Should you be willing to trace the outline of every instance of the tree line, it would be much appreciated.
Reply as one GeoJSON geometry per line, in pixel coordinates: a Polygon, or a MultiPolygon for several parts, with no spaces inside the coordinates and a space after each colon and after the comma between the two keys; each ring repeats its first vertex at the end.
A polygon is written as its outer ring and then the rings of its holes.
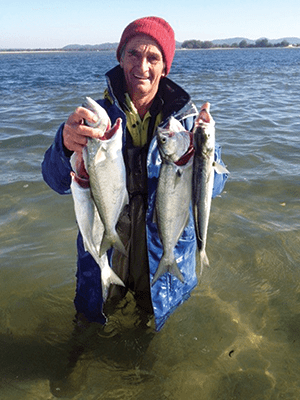
{"type": "Polygon", "coordinates": [[[181,47],[188,49],[198,49],[203,48],[201,49],[218,48],[255,48],[278,47],[285,47],[289,46],[289,42],[285,40],[279,43],[273,44],[268,41],[268,39],[257,39],[254,45],[249,43],[245,40],[243,40],[238,43],[234,43],[230,45],[228,44],[216,44],[210,41],[191,40],[187,40],[182,43],[181,47]]]}

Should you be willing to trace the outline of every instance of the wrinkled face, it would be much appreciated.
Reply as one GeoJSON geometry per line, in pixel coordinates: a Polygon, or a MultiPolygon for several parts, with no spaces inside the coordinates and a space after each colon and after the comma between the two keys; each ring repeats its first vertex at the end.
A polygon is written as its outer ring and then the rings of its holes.
{"type": "Polygon", "coordinates": [[[120,62],[121,67],[123,68],[126,81],[127,89],[132,100],[139,99],[146,97],[153,99],[156,95],[161,77],[165,75],[165,66],[162,53],[157,43],[147,35],[138,35],[129,40],[122,55],[120,62]]]}

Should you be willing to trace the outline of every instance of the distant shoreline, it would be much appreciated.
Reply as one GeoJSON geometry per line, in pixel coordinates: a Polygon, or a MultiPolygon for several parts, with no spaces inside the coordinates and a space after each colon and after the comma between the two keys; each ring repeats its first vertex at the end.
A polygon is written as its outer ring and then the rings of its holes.
{"type": "Polygon", "coordinates": [[[66,53],[71,51],[63,50],[53,50],[49,49],[41,50],[36,50],[32,49],[34,50],[0,50],[0,54],[10,54],[29,53],[66,53]]]}
{"type": "MultiPolygon", "coordinates": [[[[181,41],[176,41],[176,50],[208,50],[213,49],[260,48],[300,48],[300,37],[286,37],[275,39],[269,39],[262,37],[256,40],[243,37],[233,37],[231,38],[208,40],[198,40],[192,39],[181,41]]],[[[0,48],[0,54],[15,53],[44,53],[89,52],[116,51],[119,44],[118,42],[104,42],[106,43],[92,44],[84,44],[82,45],[77,43],[65,45],[67,46],[45,48],[43,47],[12,47],[0,48]]]]}
{"type": "MultiPolygon", "coordinates": [[[[28,54],[35,53],[33,54],[42,53],[71,53],[98,52],[98,53],[105,52],[115,52],[115,49],[99,50],[68,50],[52,49],[54,50],[48,49],[34,49],[30,50],[0,50],[0,54],[28,54]]],[[[285,49],[289,48],[298,49],[300,48],[300,46],[289,45],[284,47],[253,47],[249,48],[231,47],[220,47],[206,48],[208,49],[202,48],[177,48],[176,51],[201,51],[206,50],[204,51],[210,50],[214,51],[215,50],[241,50],[264,49],[281,49],[285,48],[285,49]]]]}

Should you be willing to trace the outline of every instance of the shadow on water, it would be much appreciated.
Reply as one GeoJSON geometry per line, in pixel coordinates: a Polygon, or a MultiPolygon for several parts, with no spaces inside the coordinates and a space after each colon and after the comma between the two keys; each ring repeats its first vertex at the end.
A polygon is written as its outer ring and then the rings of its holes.
{"type": "MultiPolygon", "coordinates": [[[[142,356],[152,338],[151,334],[139,331],[124,336],[121,341],[119,337],[111,338],[101,338],[98,334],[100,327],[92,324],[80,331],[75,329],[68,341],[57,346],[40,341],[33,337],[27,337],[17,338],[10,334],[0,336],[1,355],[0,370],[0,388],[2,398],[18,398],[22,399],[43,398],[49,398],[49,390],[55,398],[72,398],[80,393],[86,382],[87,371],[92,362],[96,363],[99,374],[103,368],[112,375],[122,371],[126,375],[125,379],[132,384],[137,384],[151,376],[150,374],[138,372],[139,363],[142,356]],[[100,359],[105,360],[99,372],[100,359]]],[[[115,387],[110,379],[107,388],[115,387]]]]}
{"type": "MultiPolygon", "coordinates": [[[[18,333],[17,326],[20,320],[15,324],[13,316],[3,312],[0,313],[1,323],[0,346],[1,350],[0,367],[0,388],[1,398],[17,399],[34,399],[73,398],[81,395],[85,398],[95,398],[86,396],[87,376],[93,376],[93,370],[98,382],[97,393],[114,390],[116,381],[112,380],[112,376],[121,377],[130,386],[139,384],[152,378],[151,372],[140,370],[142,359],[153,337],[154,330],[147,326],[140,326],[134,313],[130,321],[124,313],[126,325],[121,332],[116,329],[118,318],[104,330],[101,324],[95,323],[88,323],[84,318],[76,316],[73,321],[67,317],[69,310],[61,310],[62,317],[49,313],[47,320],[38,319],[42,316],[37,314],[35,321],[27,321],[27,333],[25,320],[22,331],[18,333]]],[[[24,300],[23,307],[30,304],[24,300]]]]}
{"type": "MultiPolygon", "coordinates": [[[[47,314],[42,303],[46,299],[33,298],[37,305],[31,304],[31,309],[40,306],[41,312],[26,325],[23,319],[23,330],[17,331],[21,323],[19,313],[15,316],[1,313],[0,358],[0,386],[1,398],[25,400],[29,399],[46,400],[58,398],[69,398],[90,400],[181,400],[186,398],[209,400],[256,400],[299,399],[300,387],[298,382],[300,341],[298,335],[300,328],[299,295],[290,296],[277,290],[274,275],[269,282],[253,279],[241,280],[236,271],[220,260],[215,260],[214,267],[208,270],[191,298],[174,313],[160,333],[156,334],[150,329],[139,328],[127,329],[129,319],[125,316],[127,327],[118,333],[111,329],[105,330],[97,323],[88,324],[82,318],[75,326],[69,309],[61,309],[59,315],[51,310],[47,314]],[[226,273],[228,281],[222,291],[220,279],[226,279],[226,273]],[[220,275],[219,282],[214,279],[216,274],[220,275]]],[[[29,302],[23,301],[24,318],[30,316],[26,312],[29,302]]],[[[244,268],[243,277],[251,274],[244,268]]],[[[54,298],[54,309],[58,309],[54,298]]]]}

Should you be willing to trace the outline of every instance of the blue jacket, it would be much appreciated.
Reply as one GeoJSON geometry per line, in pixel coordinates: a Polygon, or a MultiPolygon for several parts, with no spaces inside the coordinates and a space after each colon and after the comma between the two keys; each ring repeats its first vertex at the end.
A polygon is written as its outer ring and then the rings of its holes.
{"type": "MultiPolygon", "coordinates": [[[[175,256],[180,270],[184,278],[183,284],[177,278],[167,273],[160,278],[151,288],[151,296],[157,331],[161,328],[169,315],[182,303],[189,297],[192,290],[197,284],[195,253],[196,249],[196,240],[192,210],[190,206],[190,219],[175,249],[175,256]]],[[[78,312],[82,312],[92,321],[105,322],[105,318],[102,313],[102,297],[100,279],[100,269],[90,254],[84,250],[81,234],[79,231],[77,242],[78,258],[77,267],[77,285],[75,301],[75,305],[78,312]]],[[[162,255],[162,246],[158,236],[157,227],[153,219],[153,213],[155,202],[157,184],[160,171],[161,161],[155,136],[149,146],[147,158],[148,192],[148,209],[146,215],[146,228],[150,278],[151,282],[162,255]]],[[[69,155],[64,148],[62,138],[63,124],[56,134],[53,145],[47,150],[42,166],[42,172],[45,181],[52,189],[61,194],[71,194],[70,188],[71,180],[70,176],[71,168],[69,155]]],[[[172,114],[182,123],[187,130],[191,130],[197,113],[195,105],[191,102],[190,97],[183,89],[167,78],[163,78],[160,85],[160,92],[164,102],[162,126],[172,114]]],[[[120,79],[121,69],[117,66],[106,74],[109,96],[112,102],[106,99],[97,102],[106,109],[113,125],[118,117],[122,117],[123,131],[123,146],[126,146],[126,117],[114,92],[120,79]]],[[[213,197],[221,193],[228,176],[216,174],[214,184],[213,197]]],[[[215,155],[215,160],[221,163],[221,148],[216,144],[215,155]]]]}

